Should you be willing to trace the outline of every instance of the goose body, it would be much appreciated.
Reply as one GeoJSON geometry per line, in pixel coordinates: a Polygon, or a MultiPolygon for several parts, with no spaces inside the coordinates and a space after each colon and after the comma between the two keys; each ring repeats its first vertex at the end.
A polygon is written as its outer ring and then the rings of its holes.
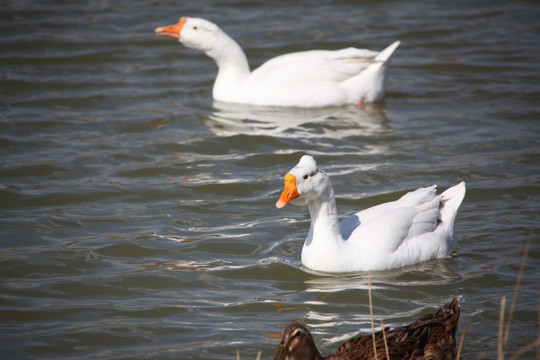
{"type": "Polygon", "coordinates": [[[437,311],[437,313],[424,315],[410,325],[394,329],[385,328],[383,337],[383,330],[375,332],[376,357],[374,353],[373,340],[373,334],[356,337],[341,345],[333,355],[324,357],[320,354],[308,329],[299,324],[288,325],[283,331],[275,360],[358,360],[387,359],[385,342],[391,359],[417,360],[424,359],[431,359],[452,360],[456,358],[455,350],[456,346],[455,336],[459,322],[460,312],[457,297],[437,311]]]}
{"type": "Polygon", "coordinates": [[[215,101],[263,106],[308,107],[336,106],[347,104],[355,104],[380,100],[384,97],[386,75],[392,54],[399,45],[399,40],[393,43],[381,52],[352,48],[337,50],[315,50],[291,53],[272,58],[251,73],[246,55],[238,43],[212,22],[198,18],[182,17],[178,23],[170,26],[159,27],[155,29],[157,35],[175,38],[187,47],[202,51],[216,62],[218,70],[213,89],[213,97],[215,101]]]}
{"type": "Polygon", "coordinates": [[[312,156],[304,155],[300,161],[285,177],[285,188],[275,207],[281,208],[290,202],[299,205],[307,205],[311,218],[311,225],[302,250],[301,261],[304,266],[315,271],[328,272],[346,272],[378,270],[400,267],[431,259],[449,257],[456,246],[453,232],[455,216],[465,194],[465,182],[460,183],[440,194],[436,194],[436,186],[425,187],[408,193],[397,200],[372,207],[356,213],[339,222],[333,188],[327,174],[318,167],[312,156]]]}

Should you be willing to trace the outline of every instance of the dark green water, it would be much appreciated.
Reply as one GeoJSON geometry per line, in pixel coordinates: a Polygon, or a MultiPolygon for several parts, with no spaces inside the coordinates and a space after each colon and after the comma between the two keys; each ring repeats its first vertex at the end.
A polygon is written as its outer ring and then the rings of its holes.
{"type": "MultiPolygon", "coordinates": [[[[505,350],[508,357],[538,338],[540,290],[540,52],[540,6],[535,2],[454,2],[448,5],[425,1],[329,2],[212,2],[198,3],[126,1],[118,2],[7,1],[0,4],[0,120],[0,346],[5,359],[137,359],[232,359],[239,348],[243,359],[252,359],[260,349],[264,358],[273,357],[282,327],[296,320],[308,325],[325,355],[349,336],[370,330],[366,273],[332,276],[313,275],[300,267],[300,251],[310,223],[307,209],[292,206],[277,210],[274,205],[282,189],[283,175],[305,154],[312,154],[332,178],[340,215],[400,197],[405,191],[436,183],[443,189],[464,179],[469,189],[456,220],[457,251],[450,259],[436,260],[401,269],[371,273],[375,319],[396,327],[434,310],[456,296],[461,296],[461,326],[468,324],[463,353],[466,359],[495,358],[501,296],[511,299],[527,241],[531,243],[505,350]],[[331,49],[354,46],[378,50],[398,39],[402,41],[393,60],[385,101],[376,105],[383,113],[368,112],[352,106],[314,110],[260,109],[212,104],[211,91],[216,66],[205,56],[168,39],[154,37],[153,28],[174,23],[182,15],[204,17],[219,24],[242,44],[253,66],[285,52],[317,48],[331,49]]],[[[537,350],[530,350],[521,357],[534,360],[537,350]]]]}

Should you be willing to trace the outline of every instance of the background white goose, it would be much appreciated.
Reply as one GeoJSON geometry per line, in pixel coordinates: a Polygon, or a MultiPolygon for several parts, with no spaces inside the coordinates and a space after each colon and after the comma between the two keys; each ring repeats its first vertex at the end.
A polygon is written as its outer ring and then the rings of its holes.
{"type": "Polygon", "coordinates": [[[265,106],[318,107],[378,101],[384,97],[386,74],[391,57],[400,42],[396,41],[381,52],[352,48],[337,50],[315,50],[291,53],[273,58],[251,72],[244,52],[239,44],[212,22],[198,18],[182,17],[177,24],[155,28],[156,35],[170,37],[178,40],[187,47],[202,51],[217,63],[218,72],[213,89],[214,100],[225,102],[265,106]]]}
{"type": "Polygon", "coordinates": [[[381,204],[353,214],[339,223],[333,188],[327,174],[318,167],[312,156],[304,155],[299,162],[285,177],[285,188],[275,207],[281,208],[289,202],[300,205],[307,205],[311,218],[310,230],[304,244],[301,257],[303,265],[313,270],[325,272],[345,272],[379,270],[403,266],[431,259],[450,256],[456,245],[453,234],[455,216],[465,194],[465,183],[461,182],[437,196],[435,185],[410,192],[395,201],[381,204]]]}

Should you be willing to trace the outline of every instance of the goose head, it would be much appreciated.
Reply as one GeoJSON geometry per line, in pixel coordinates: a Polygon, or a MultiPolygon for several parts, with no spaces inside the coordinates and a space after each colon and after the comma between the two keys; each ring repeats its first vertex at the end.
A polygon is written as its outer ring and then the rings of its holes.
{"type": "Polygon", "coordinates": [[[280,198],[276,203],[276,208],[281,208],[290,202],[296,205],[305,205],[311,202],[316,202],[323,198],[330,197],[332,190],[329,178],[324,171],[321,170],[312,156],[304,155],[296,166],[291,169],[285,176],[285,186],[280,198]]]}
{"type": "Polygon", "coordinates": [[[294,324],[286,327],[283,331],[277,353],[274,360],[317,360],[322,358],[318,350],[317,349],[311,334],[304,326],[298,324],[294,324]]]}
{"type": "Polygon", "coordinates": [[[206,20],[200,18],[182,17],[177,24],[155,28],[156,35],[170,37],[176,39],[187,47],[199,50],[203,52],[207,52],[213,49],[216,43],[216,40],[222,32],[218,26],[206,20]]]}

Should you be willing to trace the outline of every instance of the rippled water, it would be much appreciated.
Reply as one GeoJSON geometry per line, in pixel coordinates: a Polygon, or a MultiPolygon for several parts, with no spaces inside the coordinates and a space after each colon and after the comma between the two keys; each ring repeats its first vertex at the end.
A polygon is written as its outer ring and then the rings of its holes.
{"type": "MultiPolygon", "coordinates": [[[[281,327],[297,320],[310,326],[323,353],[330,353],[347,337],[370,329],[366,273],[330,276],[309,273],[300,266],[300,251],[309,226],[308,209],[293,206],[278,210],[274,205],[282,189],[282,177],[304,153],[312,154],[331,176],[341,215],[398,197],[407,190],[435,183],[443,189],[465,179],[469,190],[455,222],[459,248],[453,257],[395,270],[371,273],[375,319],[397,327],[461,295],[462,316],[458,338],[468,323],[463,353],[469,359],[496,357],[500,297],[511,300],[527,242],[530,246],[515,306],[506,353],[511,356],[538,337],[540,259],[539,230],[540,196],[540,65],[540,6],[535,2],[452,2],[450,6],[426,1],[329,2],[229,2],[214,0],[204,3],[124,1],[118,2],[7,1],[1,4],[0,73],[1,92],[0,175],[0,343],[4,358],[127,358],[232,359],[239,348],[243,359],[274,356],[281,327]],[[297,50],[354,46],[380,50],[398,38],[402,42],[393,60],[386,99],[371,112],[350,106],[312,110],[252,108],[211,103],[211,89],[216,66],[203,55],[152,33],[156,26],[172,24],[182,15],[201,16],[217,22],[243,45],[253,67],[278,54],[297,50]]],[[[527,351],[521,358],[535,358],[535,349],[527,351]]]]}

